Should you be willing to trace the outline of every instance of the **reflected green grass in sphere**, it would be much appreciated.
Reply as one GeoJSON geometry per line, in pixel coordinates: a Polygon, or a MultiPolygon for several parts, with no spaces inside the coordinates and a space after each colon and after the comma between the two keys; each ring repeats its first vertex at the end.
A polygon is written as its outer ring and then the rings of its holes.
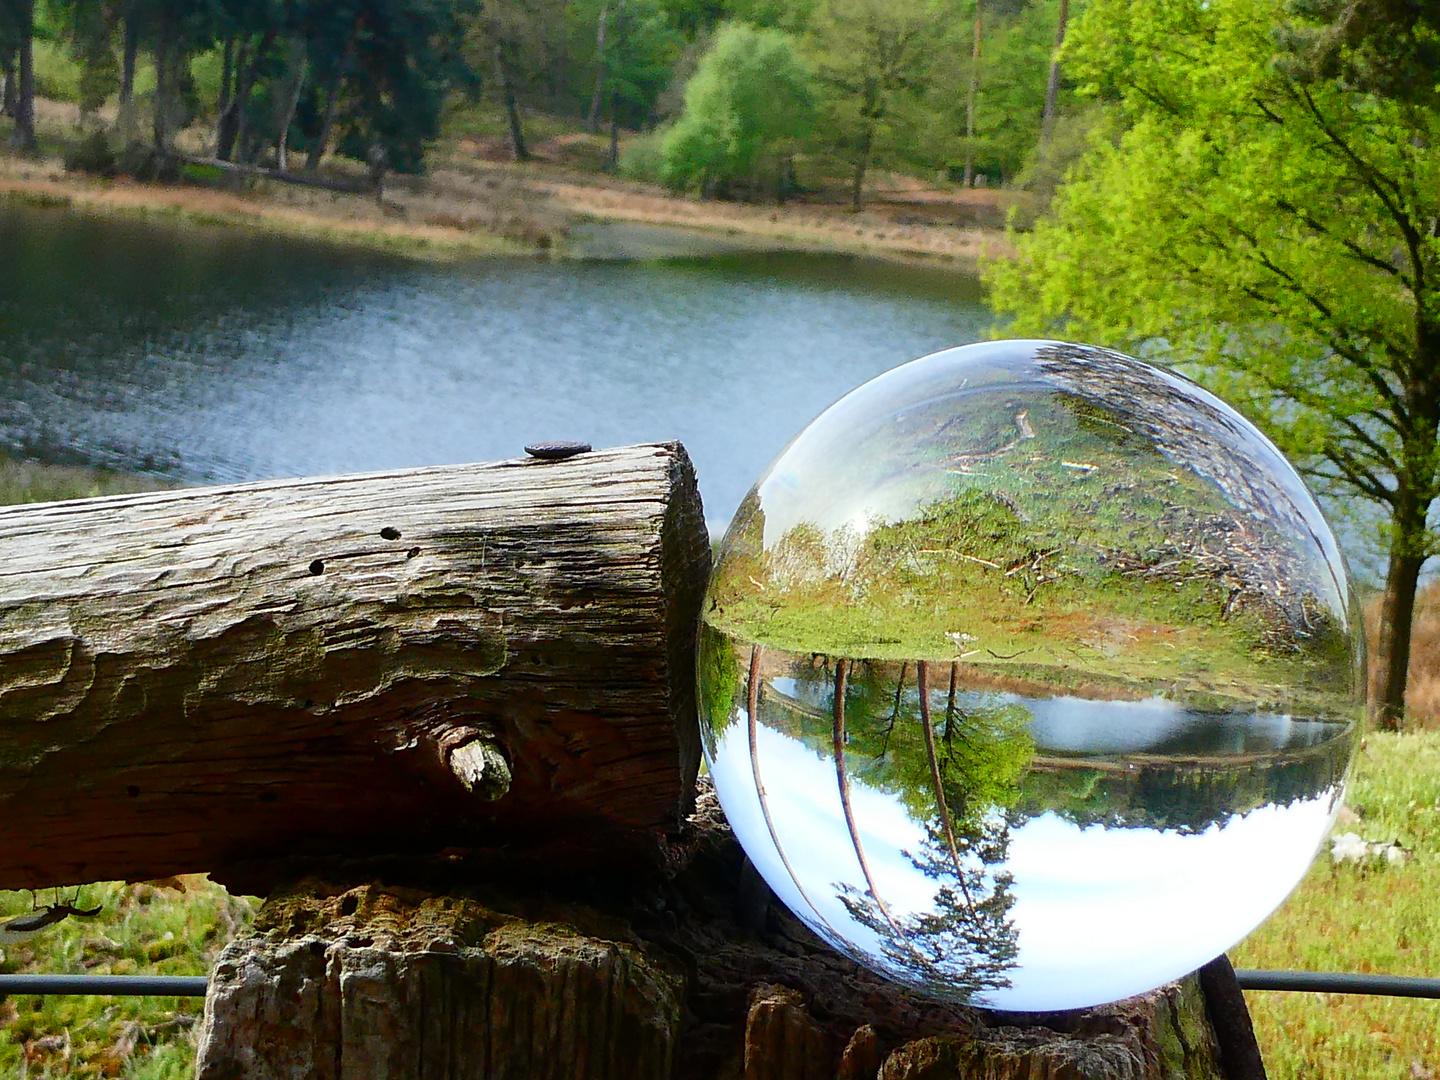
{"type": "Polygon", "coordinates": [[[1297,884],[1339,807],[1360,708],[1362,649],[1354,592],[1331,530],[1293,468],[1255,427],[1194,383],[1111,351],[1053,342],[1007,341],[951,349],[890,371],[842,398],[794,439],[743,501],[722,543],[703,612],[699,677],[703,744],[723,807],[750,857],[780,898],[817,934],[861,963],[932,996],[1008,1009],[1070,1009],[1135,994],[1191,971],[1243,937],[1297,884]]]}

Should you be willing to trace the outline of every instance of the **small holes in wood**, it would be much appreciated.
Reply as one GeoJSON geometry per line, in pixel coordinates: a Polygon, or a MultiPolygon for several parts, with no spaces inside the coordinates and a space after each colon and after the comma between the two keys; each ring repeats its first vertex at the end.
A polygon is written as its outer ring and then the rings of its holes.
{"type": "Polygon", "coordinates": [[[319,575],[323,573],[325,568],[324,562],[320,559],[316,559],[309,564],[308,570],[311,575],[319,575]]]}
{"type": "Polygon", "coordinates": [[[388,526],[381,529],[380,534],[382,538],[389,540],[395,540],[400,538],[402,534],[398,529],[388,526]]]}
{"type": "Polygon", "coordinates": [[[412,559],[420,554],[420,547],[411,547],[406,554],[407,559],[412,559]]]}

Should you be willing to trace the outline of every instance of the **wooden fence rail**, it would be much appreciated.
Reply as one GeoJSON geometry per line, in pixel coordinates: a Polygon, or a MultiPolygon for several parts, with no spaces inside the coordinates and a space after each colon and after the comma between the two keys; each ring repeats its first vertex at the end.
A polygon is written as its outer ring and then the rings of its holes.
{"type": "Polygon", "coordinates": [[[125,496],[0,509],[0,867],[0,888],[31,888],[116,878],[141,879],[314,855],[431,852],[452,845],[497,846],[569,867],[641,856],[649,834],[674,828],[689,807],[699,755],[693,713],[693,640],[710,550],[693,472],[683,447],[669,443],[600,452],[556,462],[530,460],[125,496]]]}

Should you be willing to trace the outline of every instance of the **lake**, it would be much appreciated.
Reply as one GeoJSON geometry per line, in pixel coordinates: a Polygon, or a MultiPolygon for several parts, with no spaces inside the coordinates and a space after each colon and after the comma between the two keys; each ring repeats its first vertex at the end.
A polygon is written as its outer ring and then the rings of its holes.
{"type": "Polygon", "coordinates": [[[593,226],[576,237],[583,259],[494,259],[433,263],[228,228],[92,218],[65,211],[0,207],[0,449],[51,462],[89,464],[198,484],[507,458],[538,440],[575,439],[602,446],[679,438],[694,457],[712,529],[722,529],[747,489],[793,434],[843,393],[891,366],[984,336],[989,320],[974,279],[959,273],[834,255],[747,251],[734,241],[635,226],[593,226]]]}

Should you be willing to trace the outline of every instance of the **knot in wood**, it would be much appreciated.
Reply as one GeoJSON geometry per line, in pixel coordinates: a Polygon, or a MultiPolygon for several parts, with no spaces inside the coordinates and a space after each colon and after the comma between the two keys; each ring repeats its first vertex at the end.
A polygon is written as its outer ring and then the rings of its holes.
{"type": "Polygon", "coordinates": [[[445,757],[449,769],[470,793],[483,799],[492,801],[500,798],[508,792],[512,778],[510,767],[497,744],[483,737],[477,737],[471,741],[449,748],[445,757]]]}

